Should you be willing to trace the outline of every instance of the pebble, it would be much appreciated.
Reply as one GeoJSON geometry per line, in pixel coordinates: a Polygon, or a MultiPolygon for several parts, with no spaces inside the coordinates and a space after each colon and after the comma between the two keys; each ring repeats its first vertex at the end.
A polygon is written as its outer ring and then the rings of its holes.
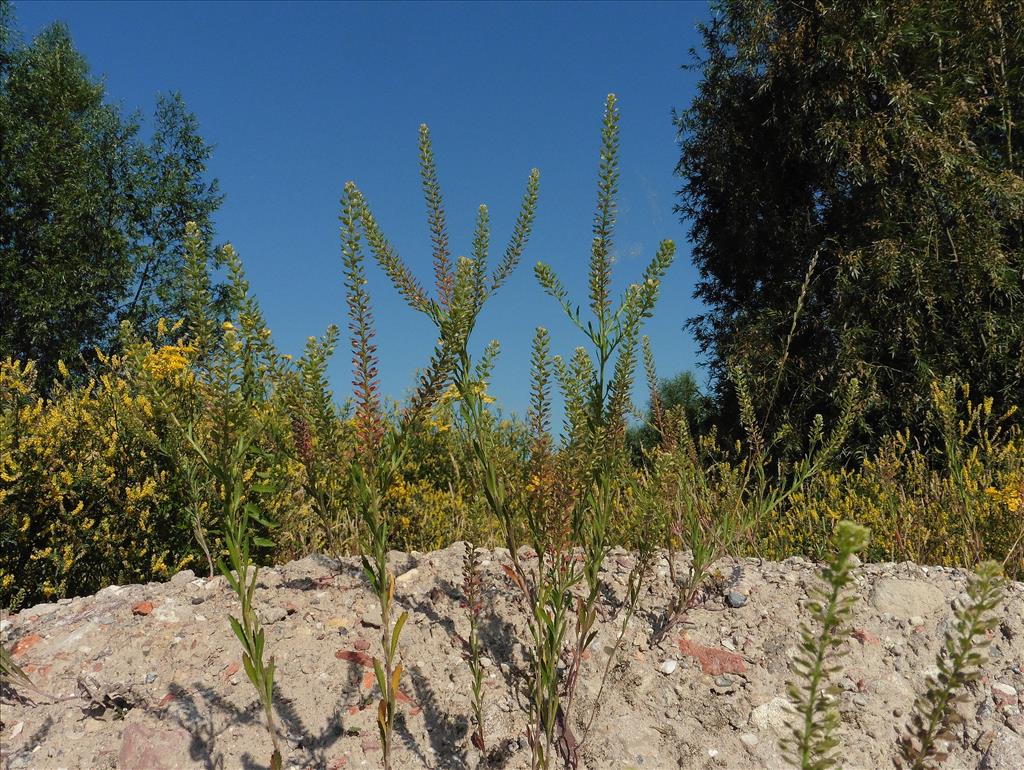
{"type": "Polygon", "coordinates": [[[995,682],[992,687],[993,699],[998,707],[1010,707],[1016,705],[1018,701],[1018,693],[1015,687],[1003,682],[995,682]]]}
{"type": "Polygon", "coordinates": [[[174,585],[180,585],[189,583],[197,578],[195,574],[190,568],[177,573],[171,578],[169,582],[174,585]]]}
{"type": "Polygon", "coordinates": [[[662,674],[669,675],[675,672],[678,666],[678,662],[674,659],[670,659],[665,661],[659,666],[659,670],[662,674]]]}
{"type": "Polygon", "coordinates": [[[260,612],[261,619],[263,623],[269,625],[283,620],[288,615],[286,608],[281,606],[269,606],[261,609],[260,612]]]}
{"type": "Polygon", "coordinates": [[[420,573],[419,568],[412,568],[399,576],[395,579],[395,583],[400,586],[405,585],[414,581],[419,577],[420,573]]]}
{"type": "Polygon", "coordinates": [[[740,740],[743,745],[748,751],[752,751],[759,743],[759,737],[752,733],[745,733],[740,736],[740,740]]]}
{"type": "Polygon", "coordinates": [[[726,597],[726,602],[730,608],[740,608],[746,605],[747,601],[747,597],[739,592],[729,592],[726,597]]]}

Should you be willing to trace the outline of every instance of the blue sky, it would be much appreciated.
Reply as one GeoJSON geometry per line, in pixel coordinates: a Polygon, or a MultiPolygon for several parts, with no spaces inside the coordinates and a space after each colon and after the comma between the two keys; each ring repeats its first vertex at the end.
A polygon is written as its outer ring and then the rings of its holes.
{"type": "MultiPolygon", "coordinates": [[[[417,169],[417,125],[430,125],[455,254],[469,254],[476,206],[487,202],[492,220],[492,256],[497,261],[510,231],[530,168],[541,169],[541,193],[534,235],[517,273],[484,311],[476,342],[499,338],[503,348],[491,390],[507,411],[523,412],[527,403],[529,345],[535,325],[551,329],[553,351],[568,356],[583,340],[536,284],[531,267],[539,260],[551,264],[581,304],[586,304],[586,273],[594,204],[601,110],[606,93],[617,93],[622,116],[620,217],[617,233],[616,290],[637,278],[662,238],[677,242],[677,261],[665,282],[658,310],[647,327],[663,376],[698,366],[695,345],[682,324],[701,309],[692,296],[696,274],[690,262],[685,226],[672,210],[680,180],[672,175],[679,153],[670,111],[687,107],[697,83],[697,74],[681,69],[698,40],[696,24],[710,14],[705,3],[229,3],[152,3],[16,2],[16,21],[27,38],[55,19],[65,21],[94,74],[104,76],[110,100],[150,114],[156,93],[179,89],[198,118],[204,138],[216,146],[210,169],[227,197],[216,219],[218,239],[236,245],[281,351],[299,354],[306,338],[345,320],[337,219],[338,199],[345,180],[356,180],[398,251],[426,282],[431,278],[429,238],[417,169]]],[[[434,337],[427,322],[404,305],[374,265],[369,277],[377,323],[383,389],[398,398],[411,386],[414,370],[426,362],[434,337]]],[[[330,369],[338,397],[347,396],[349,357],[341,347],[330,369]]]]}

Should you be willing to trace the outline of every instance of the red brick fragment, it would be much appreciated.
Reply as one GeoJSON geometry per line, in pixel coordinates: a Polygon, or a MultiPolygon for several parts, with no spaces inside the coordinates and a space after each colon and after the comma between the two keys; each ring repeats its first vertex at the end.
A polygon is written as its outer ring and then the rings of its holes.
{"type": "Polygon", "coordinates": [[[222,671],[221,676],[222,681],[226,681],[239,671],[240,665],[237,661],[233,661],[222,671]]]}
{"type": "Polygon", "coordinates": [[[856,629],[852,632],[852,636],[862,644],[867,644],[876,645],[880,644],[880,639],[864,629],[856,629]]]}
{"type": "Polygon", "coordinates": [[[147,600],[139,602],[132,607],[132,614],[139,616],[147,616],[155,609],[153,602],[147,600]]]}
{"type": "Polygon", "coordinates": [[[17,641],[11,650],[12,656],[17,656],[26,652],[38,643],[43,637],[37,634],[30,634],[17,641]]]}
{"type": "Polygon", "coordinates": [[[743,656],[720,648],[707,647],[693,642],[684,636],[679,638],[679,646],[681,653],[695,659],[699,662],[704,673],[712,676],[716,676],[727,673],[738,674],[746,671],[746,663],[743,656]]]}
{"type": "Polygon", "coordinates": [[[138,723],[132,723],[125,726],[117,762],[118,770],[173,770],[188,762],[189,735],[181,728],[165,726],[154,726],[138,723]]]}
{"type": "Polygon", "coordinates": [[[374,672],[368,672],[370,671],[364,673],[361,685],[362,689],[373,689],[376,685],[376,677],[374,672]]]}
{"type": "Polygon", "coordinates": [[[332,760],[328,766],[328,770],[340,770],[341,768],[346,766],[348,761],[346,757],[341,756],[332,760]]]}
{"type": "Polygon", "coordinates": [[[344,660],[356,663],[367,668],[373,669],[373,661],[372,657],[361,651],[355,650],[339,650],[335,652],[336,659],[344,660]]]}

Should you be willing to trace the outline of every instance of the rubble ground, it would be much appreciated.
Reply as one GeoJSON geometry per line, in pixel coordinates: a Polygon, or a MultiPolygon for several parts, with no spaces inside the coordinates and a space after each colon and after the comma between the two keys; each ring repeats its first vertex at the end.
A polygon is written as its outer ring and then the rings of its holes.
{"type": "MultiPolygon", "coordinates": [[[[4,768],[145,770],[267,768],[271,748],[255,693],[240,668],[240,649],[226,618],[238,605],[223,577],[203,578],[185,570],[163,584],[111,586],[94,595],[27,608],[0,621],[2,641],[45,696],[22,689],[2,693],[0,760],[4,768]]],[[[788,721],[785,691],[810,588],[819,578],[819,566],[798,557],[780,563],[727,558],[716,564],[717,576],[683,624],[652,648],[651,630],[671,597],[666,560],[662,553],[612,669],[592,729],[582,744],[581,768],[782,768],[777,742],[788,721]]],[[[391,554],[398,604],[411,615],[400,640],[404,674],[394,762],[395,768],[529,768],[521,687],[528,633],[517,589],[505,574],[508,552],[479,550],[486,598],[481,634],[484,647],[486,762],[470,741],[470,674],[463,653],[468,624],[460,589],[464,545],[457,543],[440,552],[391,554]]],[[[256,600],[277,666],[275,704],[287,768],[360,768],[380,765],[372,657],[378,648],[380,615],[355,558],[338,561],[316,556],[260,571],[256,600]]],[[[891,768],[895,743],[935,662],[952,615],[952,602],[966,591],[968,573],[958,569],[887,563],[862,565],[853,572],[858,599],[837,685],[844,768],[891,768]]],[[[1009,583],[983,675],[966,693],[946,768],[1018,770],[1024,766],[1024,583],[1009,583]]],[[[598,635],[583,666],[575,712],[576,736],[582,736],[619,623],[616,614],[634,556],[618,549],[606,561],[606,576],[615,596],[607,596],[598,635]]]]}

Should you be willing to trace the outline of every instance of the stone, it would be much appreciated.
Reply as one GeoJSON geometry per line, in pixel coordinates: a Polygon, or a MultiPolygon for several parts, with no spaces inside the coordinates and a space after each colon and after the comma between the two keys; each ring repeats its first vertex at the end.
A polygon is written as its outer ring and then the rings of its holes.
{"type": "Polygon", "coordinates": [[[155,620],[162,623],[175,623],[179,622],[179,617],[176,606],[173,602],[164,602],[153,610],[152,615],[155,620]]]}
{"type": "Polygon", "coordinates": [[[759,743],[759,739],[754,733],[745,733],[740,736],[740,743],[749,751],[753,751],[759,743]]]}
{"type": "Polygon", "coordinates": [[[420,576],[420,570],[417,568],[413,568],[396,577],[395,582],[397,586],[405,586],[415,581],[420,576]]]}
{"type": "Polygon", "coordinates": [[[137,603],[132,606],[132,614],[139,616],[148,616],[154,611],[154,602],[146,600],[137,603]]]}
{"type": "Polygon", "coordinates": [[[1016,706],[1018,702],[1018,691],[1012,686],[1003,682],[995,682],[992,687],[993,700],[998,708],[1016,706]]]}
{"type": "Polygon", "coordinates": [[[1004,728],[997,728],[996,733],[985,754],[980,765],[980,770],[1021,770],[1021,759],[1024,755],[1024,739],[1004,728]]]}
{"type": "Polygon", "coordinates": [[[735,592],[729,592],[726,596],[726,602],[728,606],[735,609],[745,606],[747,602],[747,598],[743,593],[735,592]]]}
{"type": "Polygon", "coordinates": [[[287,609],[282,606],[273,606],[268,606],[262,607],[259,612],[262,622],[267,626],[285,619],[288,614],[287,609]]]}
{"type": "Polygon", "coordinates": [[[29,634],[18,640],[11,649],[11,655],[16,657],[26,652],[37,644],[43,637],[38,634],[29,634]]]}
{"type": "Polygon", "coordinates": [[[684,636],[679,639],[679,646],[681,653],[695,659],[699,662],[704,673],[713,676],[725,673],[743,673],[746,669],[746,663],[742,655],[717,648],[708,647],[695,643],[684,636]]]}
{"type": "Polygon", "coordinates": [[[659,670],[662,674],[669,675],[675,672],[678,666],[678,662],[673,659],[668,659],[659,665],[659,670]]]}
{"type": "Polygon", "coordinates": [[[775,697],[770,701],[752,709],[749,720],[751,725],[762,731],[770,731],[778,735],[782,735],[787,730],[787,726],[790,719],[791,707],[787,699],[780,697],[775,697]]]}
{"type": "Polygon", "coordinates": [[[190,736],[184,729],[162,725],[152,726],[141,723],[130,723],[125,726],[117,762],[117,770],[173,770],[190,764],[188,748],[191,744],[190,736]]]}
{"type": "Polygon", "coordinates": [[[180,585],[187,584],[196,579],[194,571],[190,569],[187,569],[175,574],[169,581],[172,585],[180,585]]]}
{"type": "Polygon", "coordinates": [[[876,645],[880,644],[880,639],[876,636],[864,629],[854,629],[852,636],[863,645],[867,644],[876,645]]]}
{"type": "Polygon", "coordinates": [[[921,618],[922,615],[929,615],[943,609],[946,604],[945,596],[940,589],[922,580],[887,578],[882,578],[876,584],[871,596],[872,606],[881,613],[888,613],[900,619],[921,618]]]}
{"type": "Polygon", "coordinates": [[[258,571],[258,583],[260,587],[271,589],[279,587],[283,582],[283,578],[281,574],[278,570],[271,568],[265,568],[258,571]]]}

